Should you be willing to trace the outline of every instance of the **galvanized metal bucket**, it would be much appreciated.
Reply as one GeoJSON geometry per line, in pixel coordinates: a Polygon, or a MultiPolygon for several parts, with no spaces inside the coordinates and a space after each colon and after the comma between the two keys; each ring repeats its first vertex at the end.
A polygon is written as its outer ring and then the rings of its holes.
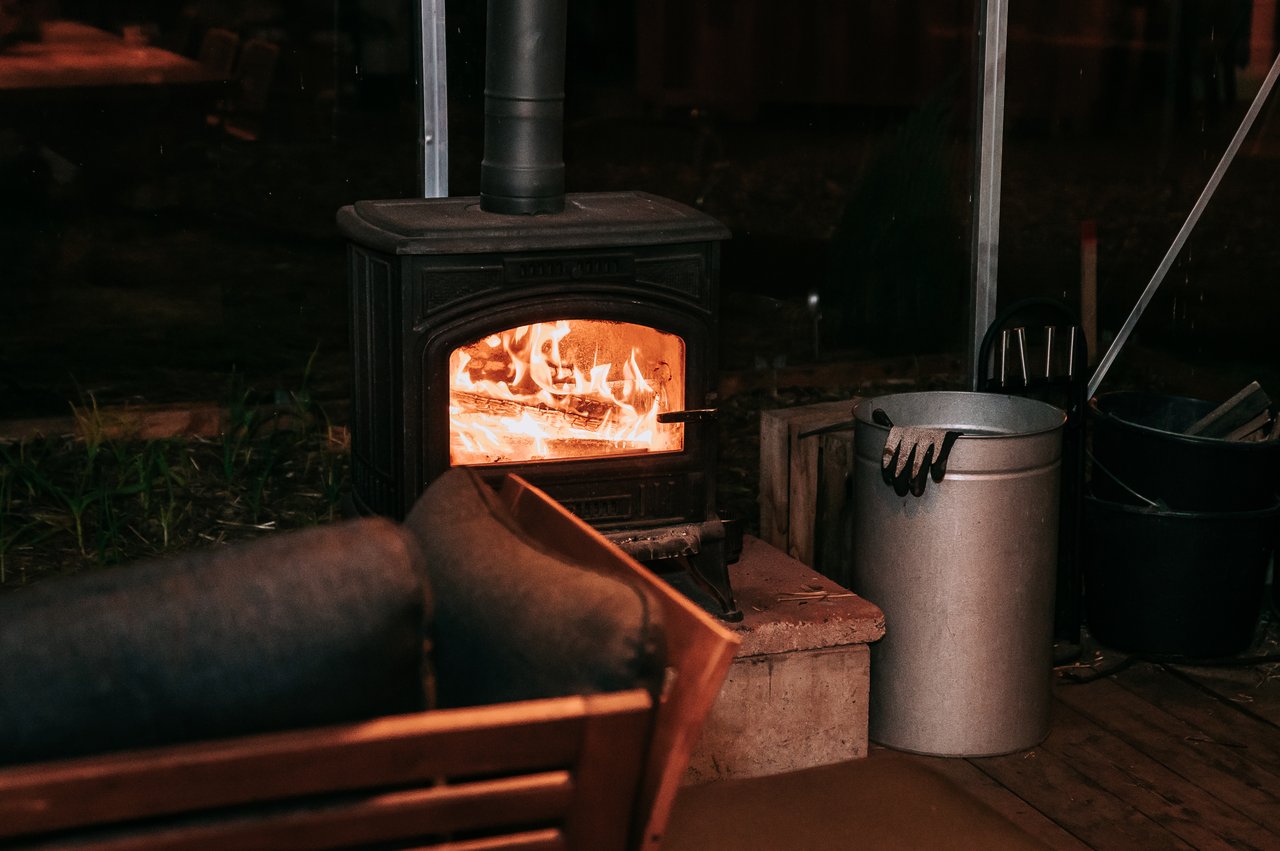
{"type": "Polygon", "coordinates": [[[1051,692],[1055,576],[1057,564],[1060,466],[1064,411],[1024,397],[962,392],[919,392],[863,399],[855,409],[854,529],[853,589],[885,611],[886,636],[871,648],[870,738],[897,749],[942,756],[980,756],[1013,752],[1037,745],[1048,733],[1051,692]],[[921,496],[898,496],[881,475],[881,458],[890,429],[871,420],[878,408],[896,425],[959,430],[941,481],[929,483],[921,496]]]}

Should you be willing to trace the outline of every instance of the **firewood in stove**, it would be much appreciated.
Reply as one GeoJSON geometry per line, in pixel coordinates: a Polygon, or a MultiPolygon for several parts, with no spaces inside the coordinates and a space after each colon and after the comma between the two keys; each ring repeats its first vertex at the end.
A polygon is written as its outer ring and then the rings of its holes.
{"type": "Polygon", "coordinates": [[[565,407],[552,407],[543,403],[498,398],[476,393],[455,390],[450,393],[451,403],[461,406],[465,410],[503,417],[517,417],[526,414],[553,425],[596,431],[603,426],[613,405],[608,402],[581,396],[570,396],[560,397],[565,407]]]}
{"type": "Polygon", "coordinates": [[[566,457],[600,455],[618,456],[643,455],[650,451],[647,447],[628,441],[617,442],[608,440],[586,438],[554,439],[548,440],[549,457],[566,457]]]}

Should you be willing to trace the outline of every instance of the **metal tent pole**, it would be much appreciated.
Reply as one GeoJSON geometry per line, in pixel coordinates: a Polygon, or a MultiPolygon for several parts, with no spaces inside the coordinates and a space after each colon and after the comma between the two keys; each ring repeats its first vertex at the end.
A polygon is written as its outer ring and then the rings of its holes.
{"type": "Polygon", "coordinates": [[[448,197],[448,132],[445,0],[419,0],[421,62],[420,75],[420,183],[424,197],[448,197]]]}
{"type": "Polygon", "coordinates": [[[982,339],[995,316],[997,303],[997,269],[999,238],[1008,0],[981,0],[978,6],[978,52],[983,64],[978,112],[979,125],[975,159],[974,222],[972,227],[970,322],[969,350],[974,391],[978,389],[978,357],[982,339]]]}

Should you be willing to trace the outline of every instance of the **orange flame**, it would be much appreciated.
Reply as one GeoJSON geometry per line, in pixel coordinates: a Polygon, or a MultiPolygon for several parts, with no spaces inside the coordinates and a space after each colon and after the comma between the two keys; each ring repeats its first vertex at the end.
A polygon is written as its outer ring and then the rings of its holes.
{"type": "Polygon", "coordinates": [[[684,348],[680,338],[646,326],[616,322],[568,319],[515,327],[453,350],[450,358],[451,463],[476,464],[672,451],[683,449],[683,426],[657,422],[659,412],[683,410],[684,348]]]}

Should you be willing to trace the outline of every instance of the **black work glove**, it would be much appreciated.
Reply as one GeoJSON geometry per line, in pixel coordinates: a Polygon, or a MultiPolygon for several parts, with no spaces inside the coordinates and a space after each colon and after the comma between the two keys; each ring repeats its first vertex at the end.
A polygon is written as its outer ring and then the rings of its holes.
{"type": "Polygon", "coordinates": [[[882,475],[885,483],[893,487],[897,496],[922,496],[930,476],[936,484],[944,478],[949,452],[961,432],[942,428],[894,426],[882,410],[873,411],[873,421],[890,428],[882,455],[882,475]]]}

